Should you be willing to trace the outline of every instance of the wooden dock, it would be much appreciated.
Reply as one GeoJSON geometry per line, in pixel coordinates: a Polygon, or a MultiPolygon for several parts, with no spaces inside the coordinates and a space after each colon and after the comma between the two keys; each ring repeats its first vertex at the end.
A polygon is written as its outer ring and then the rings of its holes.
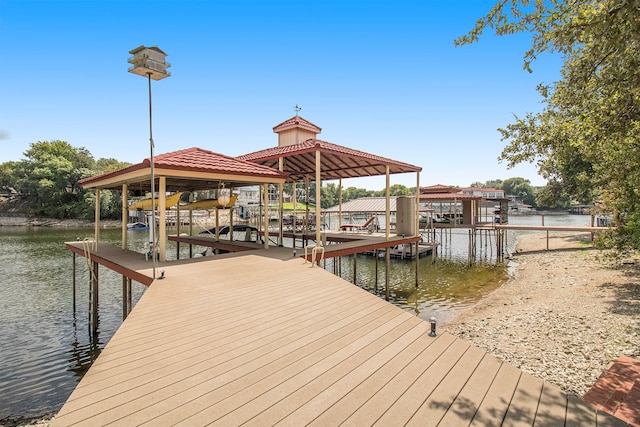
{"type": "MultiPolygon", "coordinates": [[[[166,278],[154,281],[56,416],[54,426],[89,425],[182,425],[186,426],[215,425],[418,425],[422,426],[499,425],[561,425],[572,426],[619,425],[619,420],[535,378],[449,334],[429,336],[430,325],[415,316],[293,255],[290,248],[272,248],[162,263],[166,278]]],[[[149,276],[151,268],[117,247],[113,252],[102,243],[96,251],[103,259],[123,270],[149,276]]]]}
{"type": "MultiPolygon", "coordinates": [[[[392,236],[388,239],[379,234],[366,234],[330,233],[323,233],[324,245],[324,258],[331,258],[369,252],[380,249],[392,248],[401,245],[410,245],[420,241],[421,237],[417,236],[404,237],[400,236],[392,236]]],[[[170,235],[167,239],[177,242],[202,246],[234,252],[263,248],[261,244],[255,243],[238,241],[222,240],[215,240],[215,238],[206,236],[194,236],[170,235]]],[[[304,253],[304,247],[297,249],[296,254],[301,257],[304,253]]],[[[413,255],[407,247],[404,251],[408,257],[413,255]]],[[[292,255],[295,248],[288,248],[288,253],[292,255]]],[[[427,251],[426,246],[420,247],[423,253],[427,251]]],[[[309,250],[307,256],[309,262],[311,259],[311,253],[309,250]]],[[[310,245],[315,247],[315,241],[310,245]]],[[[313,240],[310,237],[307,241],[313,240]]]]}

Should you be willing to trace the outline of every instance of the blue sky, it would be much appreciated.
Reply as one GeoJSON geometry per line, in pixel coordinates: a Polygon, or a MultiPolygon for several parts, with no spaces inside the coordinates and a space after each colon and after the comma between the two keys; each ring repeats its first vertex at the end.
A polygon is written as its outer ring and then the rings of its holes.
{"type": "MultiPolygon", "coordinates": [[[[522,70],[522,57],[531,42],[528,35],[497,38],[488,32],[477,44],[455,48],[452,41],[472,28],[474,22],[489,10],[494,1],[372,0],[209,0],[153,1],[113,0],[0,0],[0,163],[21,159],[31,143],[58,139],[89,150],[96,158],[110,158],[137,163],[149,156],[148,92],[146,79],[127,72],[129,51],[141,45],[157,46],[167,53],[172,77],[153,83],[153,132],[157,154],[195,146],[234,156],[278,145],[272,127],[294,115],[293,105],[301,106],[300,115],[323,129],[319,139],[421,166],[420,185],[445,184],[467,186],[472,182],[521,176],[530,180],[533,185],[545,185],[533,165],[523,165],[510,170],[496,160],[505,145],[497,129],[513,121],[513,116],[541,110],[537,83],[551,83],[559,78],[560,58],[545,57],[533,64],[534,74],[522,70]]],[[[376,189],[384,187],[384,177],[344,181],[343,185],[376,189]]],[[[416,185],[415,174],[391,176],[391,184],[416,185]]]]}

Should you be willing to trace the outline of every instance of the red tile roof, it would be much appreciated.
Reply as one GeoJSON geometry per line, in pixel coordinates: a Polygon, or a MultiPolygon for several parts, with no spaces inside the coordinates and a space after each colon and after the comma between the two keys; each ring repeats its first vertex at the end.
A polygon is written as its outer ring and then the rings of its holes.
{"type": "MultiPolygon", "coordinates": [[[[180,172],[182,177],[190,172],[197,173],[211,174],[210,180],[216,180],[216,176],[233,175],[247,176],[247,182],[252,182],[252,178],[258,178],[284,179],[287,175],[278,170],[199,148],[194,147],[164,154],[154,156],[154,168],[161,172],[157,175],[166,175],[168,171],[180,172]]],[[[80,180],[79,184],[86,188],[101,186],[103,182],[121,182],[117,179],[126,175],[149,180],[149,175],[146,171],[150,169],[150,159],[146,158],[140,163],[118,170],[80,180]]]]}
{"type": "Polygon", "coordinates": [[[321,132],[321,128],[307,120],[299,116],[295,116],[290,118],[275,126],[272,130],[276,133],[292,128],[300,127],[313,132],[317,134],[321,132]]]}
{"type": "MultiPolygon", "coordinates": [[[[195,170],[211,172],[229,173],[252,176],[269,176],[278,177],[283,175],[277,170],[241,160],[237,158],[194,147],[169,153],[159,155],[154,157],[154,166],[168,169],[195,170]]],[[[145,159],[143,163],[148,167],[150,163],[149,159],[145,159]]]]}
{"type": "Polygon", "coordinates": [[[301,143],[292,145],[275,147],[258,151],[237,157],[238,159],[252,162],[278,169],[278,158],[286,158],[284,171],[290,174],[291,178],[299,180],[307,176],[315,177],[315,151],[321,151],[321,174],[323,180],[384,175],[388,164],[391,173],[398,173],[417,172],[422,171],[421,167],[412,165],[316,139],[310,139],[301,143]]]}

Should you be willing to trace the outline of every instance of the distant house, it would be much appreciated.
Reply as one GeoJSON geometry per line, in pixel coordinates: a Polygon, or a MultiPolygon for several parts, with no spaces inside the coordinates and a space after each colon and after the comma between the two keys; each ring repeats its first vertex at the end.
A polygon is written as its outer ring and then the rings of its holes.
{"type": "Polygon", "coordinates": [[[459,192],[462,194],[466,194],[470,195],[479,196],[485,199],[502,199],[506,197],[503,190],[491,188],[467,187],[469,188],[461,188],[459,192]]]}
{"type": "Polygon", "coordinates": [[[486,221],[488,217],[497,222],[505,224],[508,222],[507,209],[508,200],[504,196],[504,191],[491,188],[479,188],[475,187],[461,188],[439,184],[420,188],[420,202],[434,209],[435,215],[443,219],[453,220],[453,224],[473,225],[486,221]]]}

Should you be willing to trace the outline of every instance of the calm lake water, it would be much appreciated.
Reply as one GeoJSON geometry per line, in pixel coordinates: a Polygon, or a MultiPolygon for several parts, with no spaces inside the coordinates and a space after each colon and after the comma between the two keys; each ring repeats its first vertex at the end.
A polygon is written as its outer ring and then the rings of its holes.
{"type": "MultiPolygon", "coordinates": [[[[83,257],[77,257],[77,306],[74,312],[72,295],[73,255],[64,246],[64,241],[73,241],[92,236],[92,229],[68,229],[0,227],[0,380],[0,420],[18,417],[34,417],[57,412],[122,322],[122,280],[120,275],[105,268],[100,267],[99,333],[96,340],[92,338],[88,326],[88,269],[83,257]]],[[[439,323],[445,322],[507,280],[509,275],[509,264],[495,264],[495,252],[488,243],[479,258],[482,262],[466,267],[468,238],[466,232],[460,231],[447,236],[447,244],[436,263],[432,265],[430,256],[420,259],[419,286],[415,286],[415,261],[393,259],[390,278],[392,303],[424,319],[436,317],[439,323]]],[[[375,259],[360,254],[357,264],[358,283],[371,292],[384,296],[384,261],[379,264],[378,287],[374,285],[375,259]]],[[[544,218],[547,225],[589,225],[589,216],[551,215],[544,218]]],[[[129,235],[130,247],[141,252],[148,235],[143,231],[131,231],[129,235]]],[[[121,234],[119,229],[101,230],[101,241],[120,244],[121,234]]],[[[341,266],[341,276],[351,282],[353,261],[352,257],[344,257],[341,266]]],[[[540,216],[510,217],[511,224],[541,224],[540,216]]],[[[134,305],[144,293],[145,287],[133,281],[133,299],[134,305]]],[[[518,235],[525,232],[509,232],[508,244],[512,251],[518,235]]],[[[168,244],[168,256],[175,256],[175,246],[168,244]]],[[[186,257],[189,249],[185,248],[181,257],[186,257]]],[[[334,271],[330,263],[327,268],[334,271]]]]}

